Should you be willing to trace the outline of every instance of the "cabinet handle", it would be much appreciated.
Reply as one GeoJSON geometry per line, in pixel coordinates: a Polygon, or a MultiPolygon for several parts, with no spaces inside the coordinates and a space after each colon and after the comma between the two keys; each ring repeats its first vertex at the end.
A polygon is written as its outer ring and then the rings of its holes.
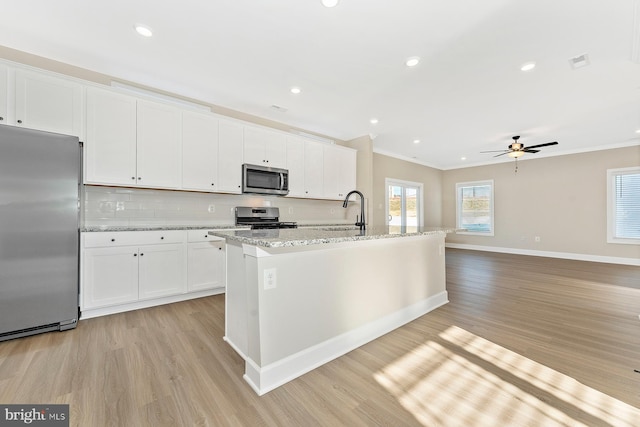
{"type": "Polygon", "coordinates": [[[17,120],[18,125],[19,124],[22,124],[22,120],[17,120]]]}
{"type": "Polygon", "coordinates": [[[5,119],[2,117],[0,117],[0,121],[3,121],[5,119]]]}

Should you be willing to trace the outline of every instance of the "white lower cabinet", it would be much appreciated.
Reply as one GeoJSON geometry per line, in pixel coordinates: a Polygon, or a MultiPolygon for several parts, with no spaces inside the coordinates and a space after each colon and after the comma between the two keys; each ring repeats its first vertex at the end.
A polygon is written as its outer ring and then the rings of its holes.
{"type": "Polygon", "coordinates": [[[81,308],[83,318],[131,310],[223,292],[225,285],[225,259],[224,240],[207,235],[208,230],[193,230],[158,231],[82,232],[82,257],[81,308]],[[198,241],[195,236],[201,236],[198,241]]]}
{"type": "Polygon", "coordinates": [[[84,251],[83,268],[84,268],[83,277],[82,299],[83,309],[88,309],[132,302],[138,300],[138,259],[137,248],[127,247],[113,247],[109,248],[92,248],[84,251]]]}
{"type": "Polygon", "coordinates": [[[207,230],[193,230],[188,232],[188,249],[187,288],[189,292],[210,289],[225,288],[225,240],[207,234],[207,230]]]}

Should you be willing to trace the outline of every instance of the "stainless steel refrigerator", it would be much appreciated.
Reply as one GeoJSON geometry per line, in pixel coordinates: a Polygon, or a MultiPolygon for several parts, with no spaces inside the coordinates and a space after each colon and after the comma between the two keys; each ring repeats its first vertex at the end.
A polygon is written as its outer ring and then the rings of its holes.
{"type": "Polygon", "coordinates": [[[78,316],[79,254],[79,193],[81,156],[78,138],[70,136],[0,125],[0,341],[48,331],[70,329],[76,327],[78,316]]]}

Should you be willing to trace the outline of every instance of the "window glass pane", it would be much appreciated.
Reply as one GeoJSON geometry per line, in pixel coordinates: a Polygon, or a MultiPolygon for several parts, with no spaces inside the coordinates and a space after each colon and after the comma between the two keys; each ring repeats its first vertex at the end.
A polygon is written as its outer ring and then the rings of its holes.
{"type": "Polygon", "coordinates": [[[615,189],[614,204],[615,238],[621,238],[640,239],[640,174],[617,174],[615,177],[615,189]]]}
{"type": "Polygon", "coordinates": [[[405,190],[406,223],[407,232],[416,232],[418,228],[418,209],[417,205],[418,199],[418,189],[413,187],[406,187],[405,190]]]}
{"type": "Polygon", "coordinates": [[[402,187],[395,185],[390,185],[388,190],[389,198],[388,202],[389,206],[389,213],[388,224],[389,226],[398,227],[402,226],[402,187]]]}
{"type": "Polygon", "coordinates": [[[472,183],[460,184],[457,185],[458,191],[458,227],[463,228],[472,233],[492,233],[492,218],[493,214],[492,209],[492,184],[483,182],[476,184],[472,183]]]}

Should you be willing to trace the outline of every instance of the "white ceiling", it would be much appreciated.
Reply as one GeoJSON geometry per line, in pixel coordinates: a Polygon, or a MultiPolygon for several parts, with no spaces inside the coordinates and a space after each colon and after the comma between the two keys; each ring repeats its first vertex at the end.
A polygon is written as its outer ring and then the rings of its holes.
{"type": "Polygon", "coordinates": [[[629,145],[640,144],[640,68],[640,0],[455,0],[342,0],[336,8],[324,8],[318,0],[121,0],[99,1],[73,0],[13,1],[0,12],[0,45],[13,48],[340,139],[347,140],[369,134],[374,138],[374,150],[444,169],[508,160],[479,152],[506,148],[513,135],[522,135],[521,142],[528,146],[558,140],[560,145],[544,148],[539,154],[527,154],[523,159],[629,145]],[[573,70],[569,58],[588,53],[591,65],[573,70]],[[153,38],[143,38],[132,30],[135,23],[144,23],[154,31],[153,38]],[[404,65],[406,57],[421,56],[421,64],[411,69],[404,65]],[[538,64],[532,72],[522,72],[519,67],[530,60],[538,64]],[[288,89],[298,85],[303,92],[295,96],[288,89]],[[275,110],[272,105],[288,109],[285,113],[275,110]],[[372,117],[380,119],[377,125],[368,123],[372,117]]]}

